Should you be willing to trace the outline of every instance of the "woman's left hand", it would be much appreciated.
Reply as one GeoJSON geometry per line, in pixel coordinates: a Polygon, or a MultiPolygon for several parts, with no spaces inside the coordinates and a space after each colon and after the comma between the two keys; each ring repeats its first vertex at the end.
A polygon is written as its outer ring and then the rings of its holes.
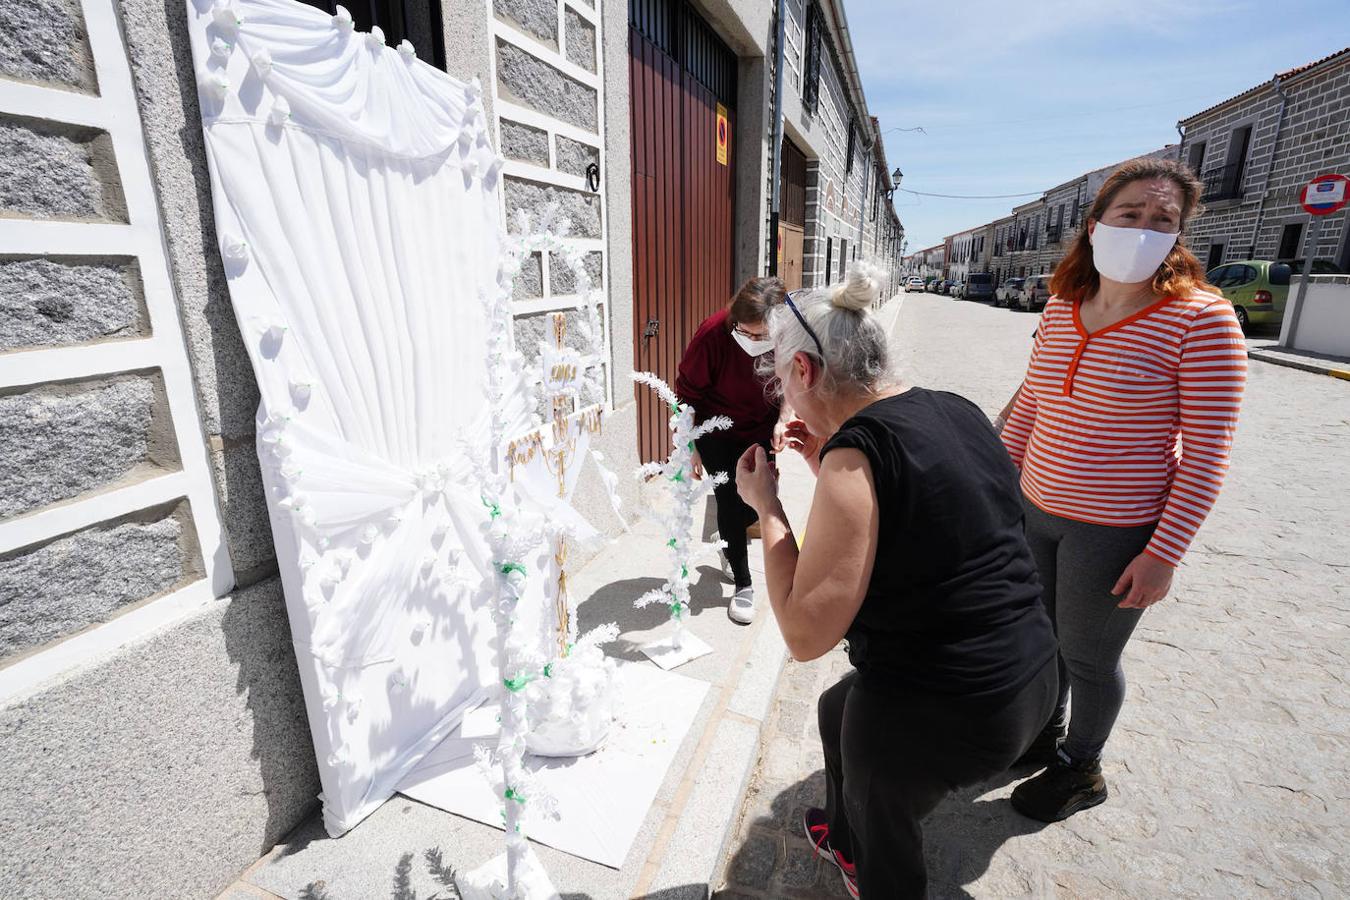
{"type": "Polygon", "coordinates": [[[1131,608],[1144,609],[1163,599],[1170,590],[1174,572],[1173,567],[1149,554],[1141,552],[1127,567],[1112,590],[1114,596],[1124,595],[1124,599],[1117,605],[1121,608],[1131,608]]]}
{"type": "Polygon", "coordinates": [[[748,448],[739,459],[736,468],[736,484],[738,492],[743,501],[758,512],[761,512],[775,501],[778,495],[777,477],[762,446],[755,444],[748,448]]]}

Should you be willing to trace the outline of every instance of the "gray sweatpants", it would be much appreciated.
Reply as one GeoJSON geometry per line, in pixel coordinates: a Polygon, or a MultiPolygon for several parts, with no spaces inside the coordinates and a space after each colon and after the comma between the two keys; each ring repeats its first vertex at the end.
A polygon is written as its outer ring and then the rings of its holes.
{"type": "Polygon", "coordinates": [[[1126,690],[1121,655],[1144,610],[1120,608],[1121,598],[1110,593],[1125,568],[1148,545],[1156,526],[1116,527],[1084,523],[1047,514],[1024,497],[1027,540],[1037,565],[1043,586],[1043,600],[1059,641],[1059,695],[1053,722],[1063,723],[1072,692],[1072,714],[1063,751],[1076,761],[1099,757],[1123,705],[1126,690]]]}

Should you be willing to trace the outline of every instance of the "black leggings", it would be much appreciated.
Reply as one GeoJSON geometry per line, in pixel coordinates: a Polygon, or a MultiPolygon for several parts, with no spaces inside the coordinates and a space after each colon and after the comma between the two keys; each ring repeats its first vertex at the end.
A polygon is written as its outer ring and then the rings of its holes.
{"type": "Polygon", "coordinates": [[[830,845],[856,866],[860,892],[864,900],[898,900],[925,897],[927,885],[921,822],[950,791],[1003,771],[1027,749],[1055,707],[1058,671],[1052,658],[1023,689],[1001,703],[976,705],[961,698],[908,691],[891,695],[864,686],[855,670],[821,694],[818,714],[825,764],[830,845]]]}
{"type": "MultiPolygon", "coordinates": [[[[754,510],[741,499],[736,488],[735,473],[738,459],[752,443],[713,434],[698,439],[696,443],[706,477],[712,477],[715,473],[725,471],[729,481],[715,489],[719,537],[728,544],[725,553],[733,574],[736,589],[750,586],[752,582],[748,564],[747,529],[758,517],[754,510]]],[[[772,455],[767,444],[761,444],[772,461],[772,455]]]]}

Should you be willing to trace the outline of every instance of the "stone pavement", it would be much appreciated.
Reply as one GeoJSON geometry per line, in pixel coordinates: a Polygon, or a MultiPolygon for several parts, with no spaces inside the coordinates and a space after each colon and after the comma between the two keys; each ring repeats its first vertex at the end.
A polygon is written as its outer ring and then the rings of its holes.
{"type": "MultiPolygon", "coordinates": [[[[1103,763],[1113,795],[1107,803],[1056,825],[1044,826],[1016,815],[1006,800],[1014,783],[1031,771],[1010,773],[950,797],[926,822],[926,850],[934,897],[1325,898],[1350,896],[1350,592],[1350,383],[1253,361],[1233,462],[1225,492],[1177,576],[1174,595],[1148,611],[1125,653],[1130,693],[1103,763]]],[[[823,804],[823,776],[815,717],[815,696],[848,668],[841,649],[809,664],[788,663],[763,732],[761,756],[724,862],[718,897],[843,897],[837,871],[812,856],[798,825],[800,807],[823,804]]],[[[892,342],[910,381],[963,394],[994,414],[1020,381],[1036,317],[928,295],[906,297],[892,342]]]]}

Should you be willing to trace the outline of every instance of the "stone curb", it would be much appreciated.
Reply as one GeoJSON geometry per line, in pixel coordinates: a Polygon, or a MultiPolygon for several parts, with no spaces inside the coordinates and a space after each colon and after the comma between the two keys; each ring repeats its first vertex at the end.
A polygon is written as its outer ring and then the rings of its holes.
{"type": "Polygon", "coordinates": [[[1263,349],[1255,349],[1248,352],[1249,358],[1272,364],[1317,374],[1327,375],[1344,380],[1350,381],[1350,367],[1344,367],[1312,360],[1297,358],[1263,349]]]}

